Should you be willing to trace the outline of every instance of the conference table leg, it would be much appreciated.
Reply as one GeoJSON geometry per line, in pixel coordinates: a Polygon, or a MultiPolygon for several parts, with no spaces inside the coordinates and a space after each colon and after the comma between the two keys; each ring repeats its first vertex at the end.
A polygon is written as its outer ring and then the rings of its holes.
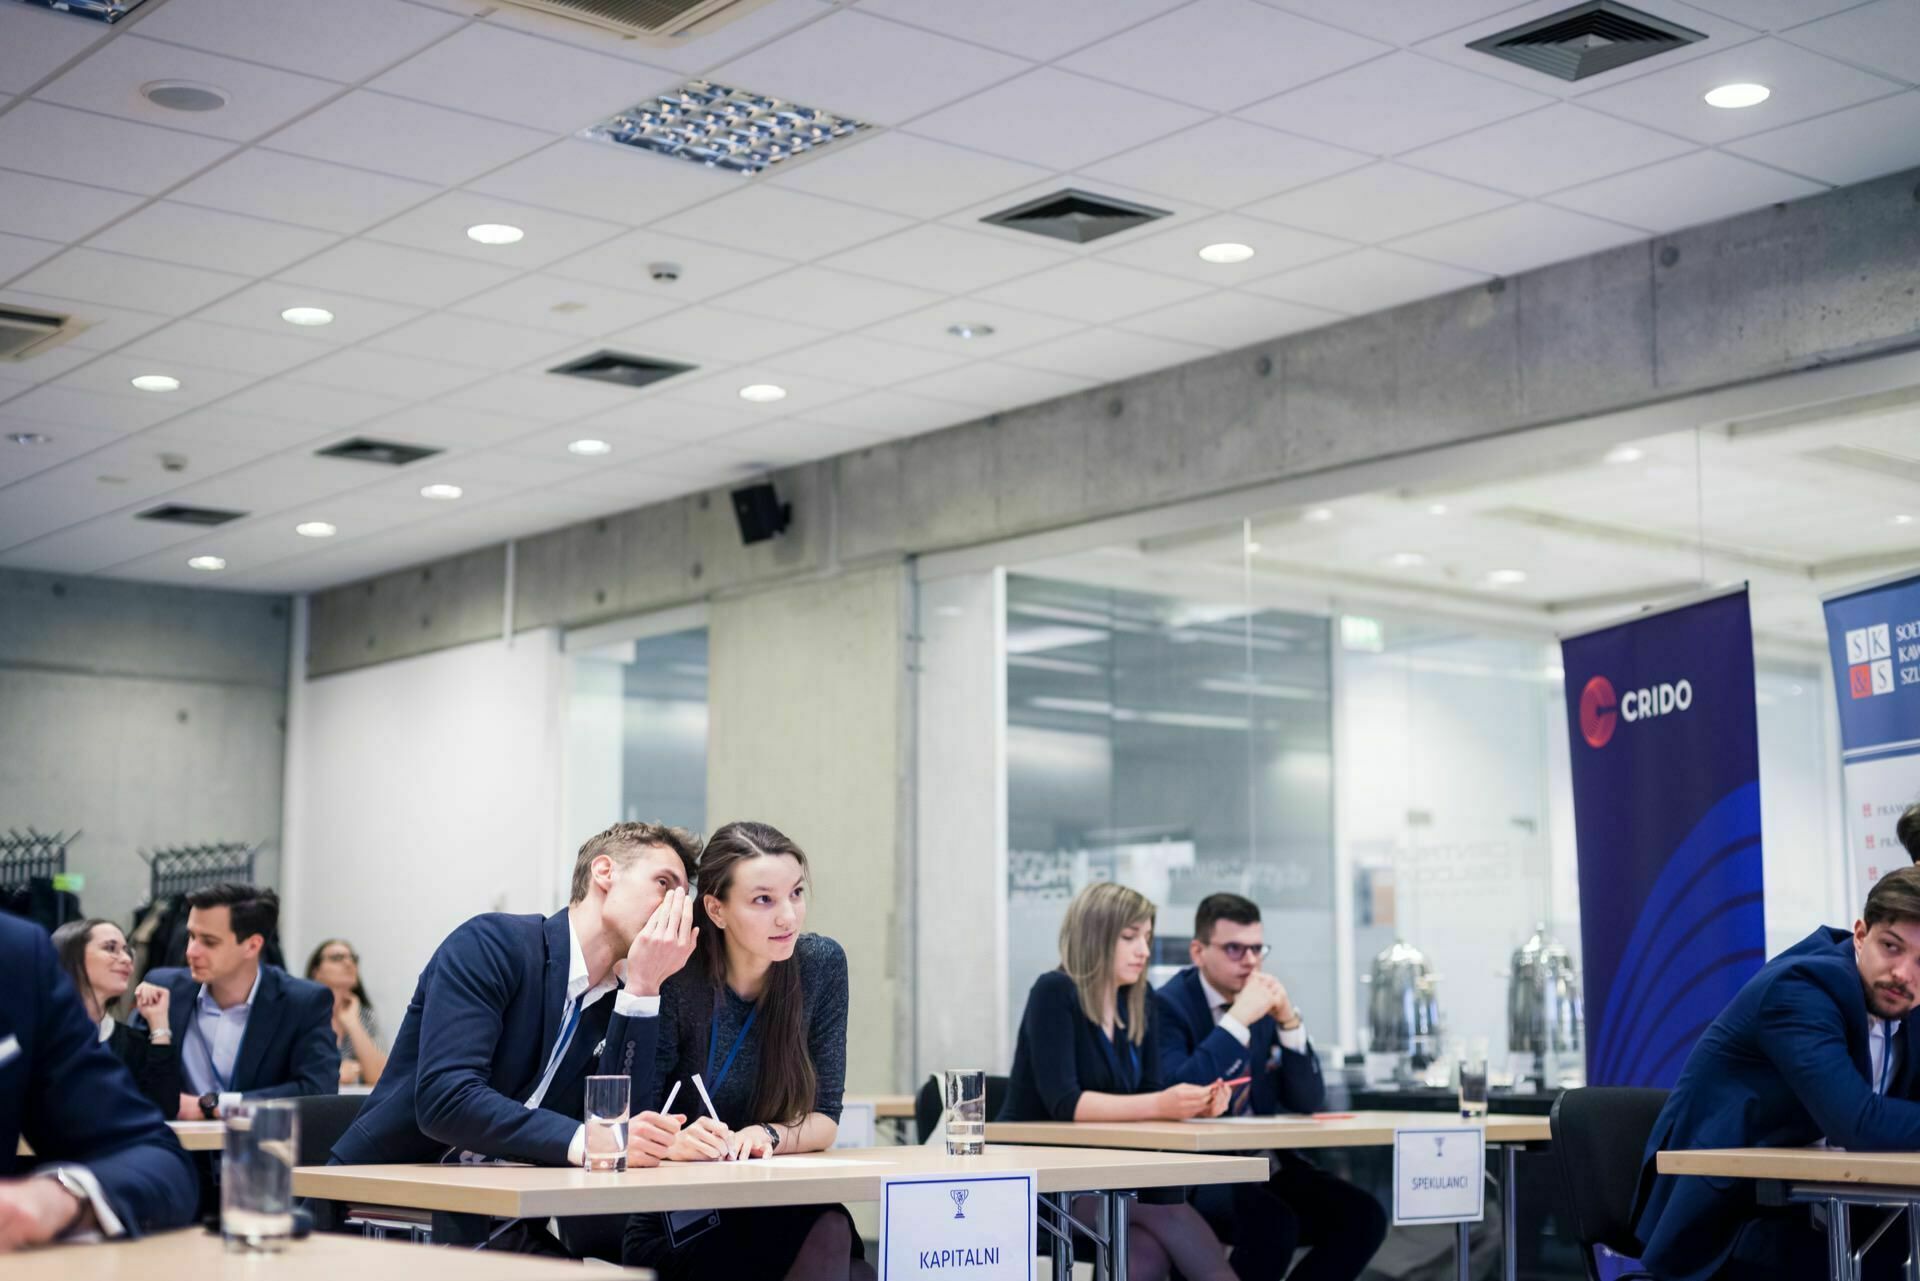
{"type": "Polygon", "coordinates": [[[1830,1281],[1853,1281],[1848,1209],[1847,1203],[1838,1198],[1830,1198],[1826,1203],[1828,1218],[1827,1231],[1830,1281]]]}
{"type": "Polygon", "coordinates": [[[1907,1281],[1920,1281],[1920,1204],[1908,1205],[1906,1213],[1909,1247],[1909,1254],[1905,1271],[1907,1281]]]}
{"type": "Polygon", "coordinates": [[[1470,1225],[1466,1222],[1461,1222],[1456,1225],[1456,1273],[1457,1281],[1470,1281],[1470,1225]]]}
{"type": "Polygon", "coordinates": [[[1519,1203],[1517,1172],[1518,1145],[1508,1144],[1501,1147],[1503,1157],[1501,1195],[1503,1218],[1503,1276],[1506,1281],[1518,1281],[1518,1233],[1519,1203]]]}
{"type": "Polygon", "coordinates": [[[1128,1238],[1131,1192],[1115,1191],[1106,1194],[1107,1210],[1105,1226],[1109,1240],[1106,1255],[1108,1262],[1108,1281],[1127,1281],[1129,1267],[1128,1238]]]}
{"type": "Polygon", "coordinates": [[[1044,1214],[1041,1219],[1041,1229],[1053,1237],[1051,1256],[1053,1281],[1072,1281],[1074,1259],[1072,1242],[1073,1222],[1071,1215],[1071,1194],[1059,1194],[1051,1198],[1043,1195],[1040,1199],[1043,1208],[1051,1208],[1054,1222],[1048,1225],[1044,1214]]]}

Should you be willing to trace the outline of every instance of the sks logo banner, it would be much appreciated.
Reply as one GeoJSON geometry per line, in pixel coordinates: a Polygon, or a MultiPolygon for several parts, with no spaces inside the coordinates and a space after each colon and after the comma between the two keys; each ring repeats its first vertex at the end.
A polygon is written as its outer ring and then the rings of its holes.
{"type": "Polygon", "coordinates": [[[1880,876],[1910,861],[1895,835],[1895,823],[1907,807],[1920,801],[1920,577],[1911,577],[1861,588],[1828,600],[1825,605],[1840,724],[1850,880],[1859,899],[1880,876]]]}
{"type": "Polygon", "coordinates": [[[1748,596],[1743,589],[1563,640],[1578,852],[1589,1085],[1671,1086],[1698,1036],[1765,959],[1755,687],[1748,596]]]}

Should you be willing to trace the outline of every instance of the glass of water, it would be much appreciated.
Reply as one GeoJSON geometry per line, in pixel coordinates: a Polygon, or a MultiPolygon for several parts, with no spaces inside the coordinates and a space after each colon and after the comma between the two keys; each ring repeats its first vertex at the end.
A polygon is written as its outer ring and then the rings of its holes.
{"type": "Polygon", "coordinates": [[[1466,1052],[1457,1061],[1457,1079],[1460,1114],[1464,1118],[1472,1119],[1485,1118],[1488,1110],[1488,1065],[1485,1050],[1474,1049],[1466,1052]]]}
{"type": "Polygon", "coordinates": [[[279,1251],[293,1235],[292,1176],[298,1153],[298,1112],[290,1100],[230,1104],[223,1110],[224,1142],[221,1166],[221,1233],[228,1251],[279,1251]]]}
{"type": "Polygon", "coordinates": [[[589,1075],[585,1082],[585,1169],[598,1172],[622,1172],[626,1171],[631,1078],[624,1075],[589,1075]]]}
{"type": "Polygon", "coordinates": [[[946,1118],[946,1143],[948,1155],[965,1156],[979,1155],[983,1152],[986,1119],[985,1072],[979,1069],[957,1069],[944,1072],[944,1086],[946,1118]]]}

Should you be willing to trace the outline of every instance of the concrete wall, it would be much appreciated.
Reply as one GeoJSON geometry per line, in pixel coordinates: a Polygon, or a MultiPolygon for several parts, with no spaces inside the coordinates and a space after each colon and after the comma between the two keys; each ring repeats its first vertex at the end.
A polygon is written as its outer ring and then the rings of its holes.
{"type": "Polygon", "coordinates": [[[911,904],[907,801],[903,785],[912,747],[906,736],[907,584],[903,566],[870,568],[826,582],[777,589],[713,604],[709,626],[708,814],[711,827],[739,818],[771,822],[809,855],[813,886],[806,930],[835,937],[848,952],[853,1000],[848,1029],[848,1088],[868,1092],[900,1087],[909,1052],[910,957],[905,948],[911,904]]]}
{"type": "Polygon", "coordinates": [[[0,721],[6,744],[0,755],[0,829],[83,830],[70,854],[69,869],[86,875],[83,910],[125,922],[146,895],[149,875],[136,852],[167,844],[229,840],[269,842],[256,869],[258,880],[278,884],[289,630],[287,598],[0,570],[0,721]]]}
{"type": "MultiPolygon", "coordinates": [[[[875,560],[977,543],[1595,414],[1920,343],[1920,209],[1912,171],[1546,268],[1073,396],[800,468],[774,478],[795,509],[795,530],[775,542],[742,548],[724,494],[696,495],[521,541],[515,612],[519,626],[572,625],[875,560]]],[[[316,596],[311,671],[341,670],[498,634],[504,599],[503,555],[495,548],[316,596]]]]}

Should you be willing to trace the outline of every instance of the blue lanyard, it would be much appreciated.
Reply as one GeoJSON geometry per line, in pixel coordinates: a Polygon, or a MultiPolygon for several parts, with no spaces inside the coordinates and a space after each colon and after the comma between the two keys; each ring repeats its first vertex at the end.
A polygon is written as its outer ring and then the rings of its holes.
{"type": "MultiPolygon", "coordinates": [[[[1129,1039],[1125,1041],[1127,1053],[1127,1067],[1123,1070],[1114,1039],[1101,1032],[1100,1040],[1117,1080],[1129,1093],[1138,1087],[1140,1068],[1137,1049],[1129,1039]]],[[[1116,1024],[1115,1035],[1125,1032],[1125,1024],[1116,1024]]]]}
{"type": "Polygon", "coordinates": [[[577,1027],[581,1012],[581,1006],[577,999],[567,1001],[565,1016],[557,1038],[542,1072],[540,1079],[543,1083],[556,1068],[557,1063],[568,1047],[577,1027]]]}
{"type": "Polygon", "coordinates": [[[718,1074],[714,1074],[714,1062],[717,1055],[717,1027],[721,1004],[720,996],[716,994],[713,1018],[710,1023],[709,1052],[706,1065],[706,1076],[709,1096],[718,1095],[723,1082],[738,1055],[757,1016],[758,1008],[757,1002],[753,1005],[718,1074]]]}

